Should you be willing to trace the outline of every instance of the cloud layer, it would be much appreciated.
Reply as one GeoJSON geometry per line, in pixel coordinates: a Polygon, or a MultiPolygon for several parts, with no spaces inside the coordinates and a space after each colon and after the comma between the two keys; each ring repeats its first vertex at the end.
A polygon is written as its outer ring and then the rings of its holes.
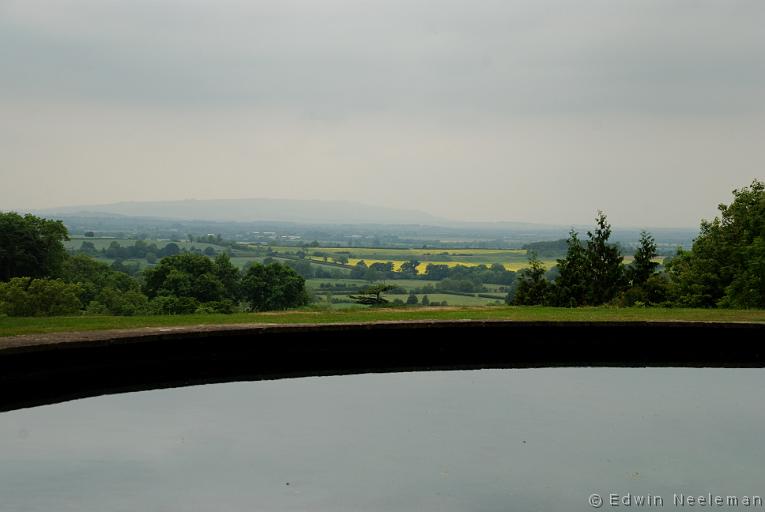
{"type": "Polygon", "coordinates": [[[264,196],[271,197],[354,199],[392,206],[416,206],[438,215],[469,220],[589,222],[596,208],[606,208],[614,222],[633,225],[694,225],[735,188],[764,175],[765,156],[760,140],[765,122],[765,5],[762,1],[569,1],[301,1],[246,2],[73,0],[63,1],[0,1],[0,179],[13,185],[0,191],[0,209],[125,200],[264,196]]]}

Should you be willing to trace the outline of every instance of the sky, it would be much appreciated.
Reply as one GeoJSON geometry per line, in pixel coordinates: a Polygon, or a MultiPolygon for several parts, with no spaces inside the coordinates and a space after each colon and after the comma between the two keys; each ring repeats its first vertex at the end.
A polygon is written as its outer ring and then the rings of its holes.
{"type": "Polygon", "coordinates": [[[765,2],[758,0],[438,0],[245,0],[0,0],[0,211],[122,201],[235,198],[348,199],[382,206],[412,208],[455,220],[591,224],[597,210],[604,210],[614,226],[691,227],[715,215],[718,203],[731,201],[731,192],[765,176],[765,2]]]}

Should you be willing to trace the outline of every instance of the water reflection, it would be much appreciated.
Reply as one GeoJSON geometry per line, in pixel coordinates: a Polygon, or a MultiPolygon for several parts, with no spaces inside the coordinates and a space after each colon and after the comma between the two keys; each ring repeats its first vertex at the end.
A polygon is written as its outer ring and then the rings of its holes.
{"type": "Polygon", "coordinates": [[[0,509],[12,511],[150,511],[353,510],[554,510],[594,510],[587,504],[590,493],[664,496],[664,509],[678,509],[672,504],[673,493],[765,496],[765,450],[761,442],[765,429],[765,410],[762,405],[765,376],[764,370],[720,369],[538,369],[364,375],[225,384],[107,396],[0,414],[0,509]]]}

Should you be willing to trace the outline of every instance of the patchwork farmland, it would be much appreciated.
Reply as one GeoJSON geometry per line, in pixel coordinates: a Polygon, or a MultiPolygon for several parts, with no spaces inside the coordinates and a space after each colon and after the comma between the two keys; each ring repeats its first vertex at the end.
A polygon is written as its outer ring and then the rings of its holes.
{"type": "MultiPolygon", "coordinates": [[[[394,304],[419,304],[465,306],[481,306],[502,304],[509,290],[510,281],[507,275],[504,282],[489,282],[473,279],[469,282],[464,279],[429,278],[429,266],[440,269],[472,269],[476,271],[492,269],[516,272],[528,265],[528,255],[526,249],[458,249],[343,247],[320,247],[301,245],[222,244],[185,240],[138,240],[121,238],[98,238],[74,237],[64,244],[71,253],[83,252],[110,265],[116,265],[136,273],[155,264],[162,256],[176,251],[201,253],[213,257],[226,252],[236,267],[244,269],[253,264],[275,261],[289,264],[306,278],[307,287],[313,303],[334,309],[358,307],[353,297],[371,284],[382,283],[392,286],[384,297],[394,304]]],[[[545,268],[553,268],[555,259],[544,259],[545,268]]]]}

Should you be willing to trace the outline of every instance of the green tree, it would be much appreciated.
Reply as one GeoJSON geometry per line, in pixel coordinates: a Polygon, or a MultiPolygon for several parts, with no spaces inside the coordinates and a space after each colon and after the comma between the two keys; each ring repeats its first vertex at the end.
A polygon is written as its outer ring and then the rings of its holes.
{"type": "Polygon", "coordinates": [[[236,294],[236,290],[227,289],[217,274],[219,270],[213,261],[202,255],[186,253],[176,255],[163,258],[156,266],[144,270],[144,291],[149,298],[160,296],[191,297],[200,302],[219,301],[236,294]]]}
{"type": "Polygon", "coordinates": [[[654,238],[646,232],[641,232],[640,244],[634,255],[633,262],[626,268],[627,278],[631,286],[640,286],[647,282],[650,277],[654,274],[659,264],[652,260],[657,256],[657,247],[654,238]]]}
{"type": "Polygon", "coordinates": [[[98,306],[102,306],[104,311],[112,315],[127,316],[131,316],[149,313],[149,303],[148,298],[144,294],[137,290],[120,291],[112,287],[105,287],[96,295],[95,300],[90,302],[87,309],[90,311],[96,310],[98,306]]]}
{"type": "Polygon", "coordinates": [[[308,296],[305,286],[305,279],[288,266],[278,263],[272,263],[268,265],[262,265],[256,263],[249,268],[242,279],[241,287],[243,298],[250,303],[250,307],[255,311],[281,310],[301,306],[308,303],[308,296]]]}
{"type": "Polygon", "coordinates": [[[577,232],[572,229],[568,236],[566,257],[557,260],[558,276],[554,283],[552,294],[555,305],[569,307],[581,306],[587,303],[592,282],[590,264],[586,248],[579,239],[577,232]]]}
{"type": "Polygon", "coordinates": [[[363,259],[359,261],[353,267],[349,276],[353,279],[365,279],[368,271],[368,267],[363,259]]]}
{"type": "Polygon", "coordinates": [[[431,263],[426,266],[425,275],[427,279],[431,280],[440,281],[449,277],[450,273],[449,265],[443,264],[435,264],[431,263]]]}
{"type": "Polygon", "coordinates": [[[537,258],[536,253],[532,252],[529,255],[529,267],[523,269],[518,272],[519,277],[514,295],[508,294],[506,301],[516,305],[540,305],[545,303],[550,289],[550,283],[545,277],[545,268],[542,262],[537,258]]]}
{"type": "Polygon", "coordinates": [[[725,296],[719,305],[726,307],[753,308],[765,308],[765,237],[760,236],[753,239],[751,243],[739,249],[739,255],[742,261],[733,278],[725,290],[725,296]]]}
{"type": "Polygon", "coordinates": [[[69,239],[67,230],[61,221],[49,220],[29,214],[22,216],[14,212],[0,213],[0,281],[7,281],[14,277],[26,276],[31,277],[54,277],[59,275],[66,253],[62,242],[69,239]]]}
{"type": "Polygon", "coordinates": [[[744,308],[765,307],[765,183],[755,179],[749,187],[733,190],[734,199],[730,205],[719,204],[720,216],[711,221],[702,221],[699,235],[695,240],[691,251],[680,251],[668,264],[674,300],[681,305],[701,307],[737,307],[744,308]]]}
{"type": "Polygon", "coordinates": [[[419,266],[420,262],[413,259],[408,261],[403,262],[400,267],[400,272],[404,274],[412,277],[416,277],[418,273],[417,267],[419,266]]]}
{"type": "Polygon", "coordinates": [[[149,307],[152,314],[164,315],[187,314],[195,313],[199,307],[199,303],[195,298],[191,297],[157,296],[150,301],[149,307]]]}
{"type": "Polygon", "coordinates": [[[79,299],[91,310],[91,302],[97,302],[110,313],[120,315],[129,310],[134,312],[129,314],[137,314],[146,300],[138,297],[141,293],[138,281],[125,273],[113,270],[107,265],[82,254],[77,254],[66,259],[62,265],[61,276],[65,282],[78,285],[81,291],[79,299]],[[124,300],[135,306],[121,306],[112,308],[111,306],[116,305],[123,296],[128,297],[124,300]]]}
{"type": "Polygon", "coordinates": [[[79,252],[83,253],[83,254],[94,255],[98,252],[93,242],[87,241],[83,241],[79,249],[79,252]]]}
{"type": "Polygon", "coordinates": [[[112,241],[109,246],[105,251],[104,254],[107,258],[113,259],[117,259],[121,258],[125,256],[123,249],[120,244],[116,241],[112,241]]]}
{"type": "Polygon", "coordinates": [[[412,292],[410,292],[406,301],[407,306],[408,305],[414,305],[418,304],[418,297],[412,292]]]}
{"type": "Polygon", "coordinates": [[[226,298],[236,301],[240,296],[241,274],[239,270],[232,263],[228,254],[224,253],[220,253],[214,260],[214,274],[223,285],[225,291],[224,294],[226,298]]]}
{"type": "Polygon", "coordinates": [[[359,290],[359,295],[354,295],[348,296],[359,304],[374,305],[380,305],[388,303],[388,300],[382,297],[383,293],[393,290],[395,286],[384,284],[378,284],[374,285],[370,285],[359,290]]]}
{"type": "Polygon", "coordinates": [[[162,248],[159,252],[159,256],[164,257],[168,256],[172,256],[180,254],[180,248],[175,242],[170,242],[162,248]]]}
{"type": "Polygon", "coordinates": [[[82,307],[79,297],[82,291],[78,285],[65,282],[61,279],[56,279],[21,277],[15,277],[8,282],[0,283],[0,314],[5,314],[9,316],[45,316],[64,315],[77,313],[82,307]]]}
{"type": "Polygon", "coordinates": [[[620,253],[618,246],[609,243],[611,232],[611,227],[607,220],[606,215],[599,210],[596,219],[596,226],[594,232],[588,232],[589,239],[586,245],[591,281],[590,290],[588,296],[588,303],[595,305],[603,304],[612,301],[622,289],[624,282],[624,271],[623,258],[620,253]]]}

